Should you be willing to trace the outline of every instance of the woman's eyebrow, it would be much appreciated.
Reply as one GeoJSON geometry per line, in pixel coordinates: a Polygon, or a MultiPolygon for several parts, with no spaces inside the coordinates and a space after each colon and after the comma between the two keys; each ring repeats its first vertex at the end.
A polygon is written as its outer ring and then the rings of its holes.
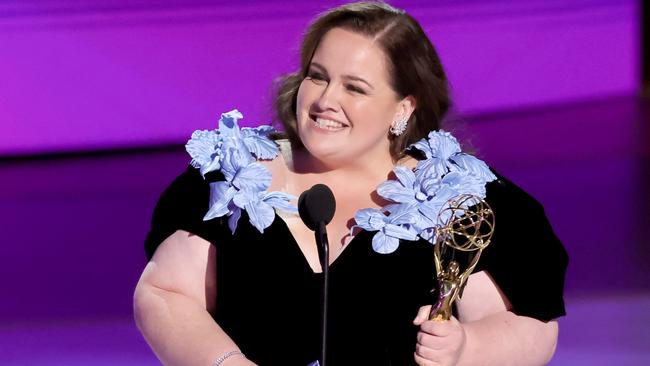
{"type": "Polygon", "coordinates": [[[327,72],[326,68],[322,65],[316,62],[311,62],[310,65],[310,67],[314,67],[320,69],[323,73],[327,74],[327,72]]]}
{"type": "MultiPolygon", "coordinates": [[[[374,87],[366,80],[358,76],[346,74],[347,75],[343,75],[343,78],[349,80],[357,81],[361,82],[365,84],[370,88],[374,90],[374,87]]],[[[314,67],[318,69],[322,72],[327,75],[328,73],[325,67],[322,65],[316,62],[311,62],[309,67],[314,67]]]]}
{"type": "Polygon", "coordinates": [[[369,88],[374,89],[374,88],[369,82],[362,78],[354,75],[343,75],[343,77],[349,80],[352,80],[361,82],[366,84],[369,88]]]}

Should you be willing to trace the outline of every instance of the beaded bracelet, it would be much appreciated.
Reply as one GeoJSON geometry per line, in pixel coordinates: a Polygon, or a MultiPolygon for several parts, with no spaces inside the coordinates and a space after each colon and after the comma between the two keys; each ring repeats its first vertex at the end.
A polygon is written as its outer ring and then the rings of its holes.
{"type": "Polygon", "coordinates": [[[213,362],[212,366],[219,366],[227,359],[232,356],[239,355],[245,357],[243,353],[237,350],[233,350],[225,353],[220,356],[213,362]]]}

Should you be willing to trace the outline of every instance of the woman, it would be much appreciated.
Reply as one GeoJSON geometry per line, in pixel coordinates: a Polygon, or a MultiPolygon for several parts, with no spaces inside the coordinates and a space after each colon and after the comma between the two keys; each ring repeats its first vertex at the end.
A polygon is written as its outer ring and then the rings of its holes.
{"type": "Polygon", "coordinates": [[[319,303],[320,267],[313,234],[292,211],[292,198],[319,182],[332,188],[338,208],[328,227],[330,274],[328,358],[329,365],[534,365],[547,363],[554,351],[558,332],[556,318],[565,314],[562,295],[566,253],[552,231],[538,202],[506,180],[493,175],[480,161],[458,152],[454,137],[436,131],[450,104],[446,78],[433,47],[416,21],[407,14],[382,3],[353,3],[330,10],[314,21],[303,39],[300,71],[282,78],[275,108],[289,138],[269,145],[268,128],[241,130],[237,127],[238,111],[222,115],[219,131],[197,131],[188,145],[193,164],[165,191],[155,210],[146,246],[149,261],[136,288],[134,299],[136,322],[149,344],[165,365],[305,365],[319,358],[319,303]],[[434,273],[432,234],[419,223],[436,219],[417,210],[407,213],[408,224],[391,221],[408,201],[426,194],[425,182],[410,197],[414,181],[443,183],[455,174],[465,176],[456,187],[467,183],[493,207],[498,224],[491,244],[484,252],[455,309],[457,316],[446,322],[428,321],[434,273]],[[440,166],[449,167],[447,178],[433,179],[440,166]]]}

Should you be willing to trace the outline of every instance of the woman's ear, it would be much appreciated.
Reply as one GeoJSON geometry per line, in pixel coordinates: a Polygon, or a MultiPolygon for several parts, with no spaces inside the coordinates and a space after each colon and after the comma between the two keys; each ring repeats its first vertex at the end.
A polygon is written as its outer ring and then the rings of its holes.
{"type": "Polygon", "coordinates": [[[416,106],[416,102],[414,97],[409,95],[402,99],[399,103],[393,121],[408,120],[412,114],[415,110],[416,106]]]}

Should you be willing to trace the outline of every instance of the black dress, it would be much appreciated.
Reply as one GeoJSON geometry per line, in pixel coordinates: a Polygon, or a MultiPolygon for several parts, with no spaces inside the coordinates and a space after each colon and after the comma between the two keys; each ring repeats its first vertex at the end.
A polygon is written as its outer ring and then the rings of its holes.
{"type": "MultiPolygon", "coordinates": [[[[217,247],[217,303],[214,319],[252,361],[260,365],[304,366],[320,357],[320,286],[321,274],[313,272],[282,218],[276,215],[274,222],[261,234],[249,222],[244,212],[234,235],[229,230],[226,221],[219,218],[208,221],[201,220],[208,209],[209,187],[196,169],[191,166],[165,190],[154,211],[152,226],[145,243],[146,254],[150,259],[159,243],[177,230],[182,229],[208,240],[217,247]]],[[[412,323],[420,306],[433,303],[430,291],[434,286],[433,245],[423,240],[412,242],[404,241],[392,254],[379,254],[372,249],[371,242],[374,233],[361,231],[348,245],[330,267],[330,287],[328,339],[328,364],[333,365],[414,365],[413,355],[418,328],[412,323]]],[[[492,242],[483,254],[474,272],[486,270],[511,302],[514,313],[546,321],[565,315],[563,296],[564,277],[568,259],[565,250],[551,229],[542,207],[536,200],[500,175],[498,180],[487,184],[487,200],[495,212],[496,227],[492,242]]]]}

